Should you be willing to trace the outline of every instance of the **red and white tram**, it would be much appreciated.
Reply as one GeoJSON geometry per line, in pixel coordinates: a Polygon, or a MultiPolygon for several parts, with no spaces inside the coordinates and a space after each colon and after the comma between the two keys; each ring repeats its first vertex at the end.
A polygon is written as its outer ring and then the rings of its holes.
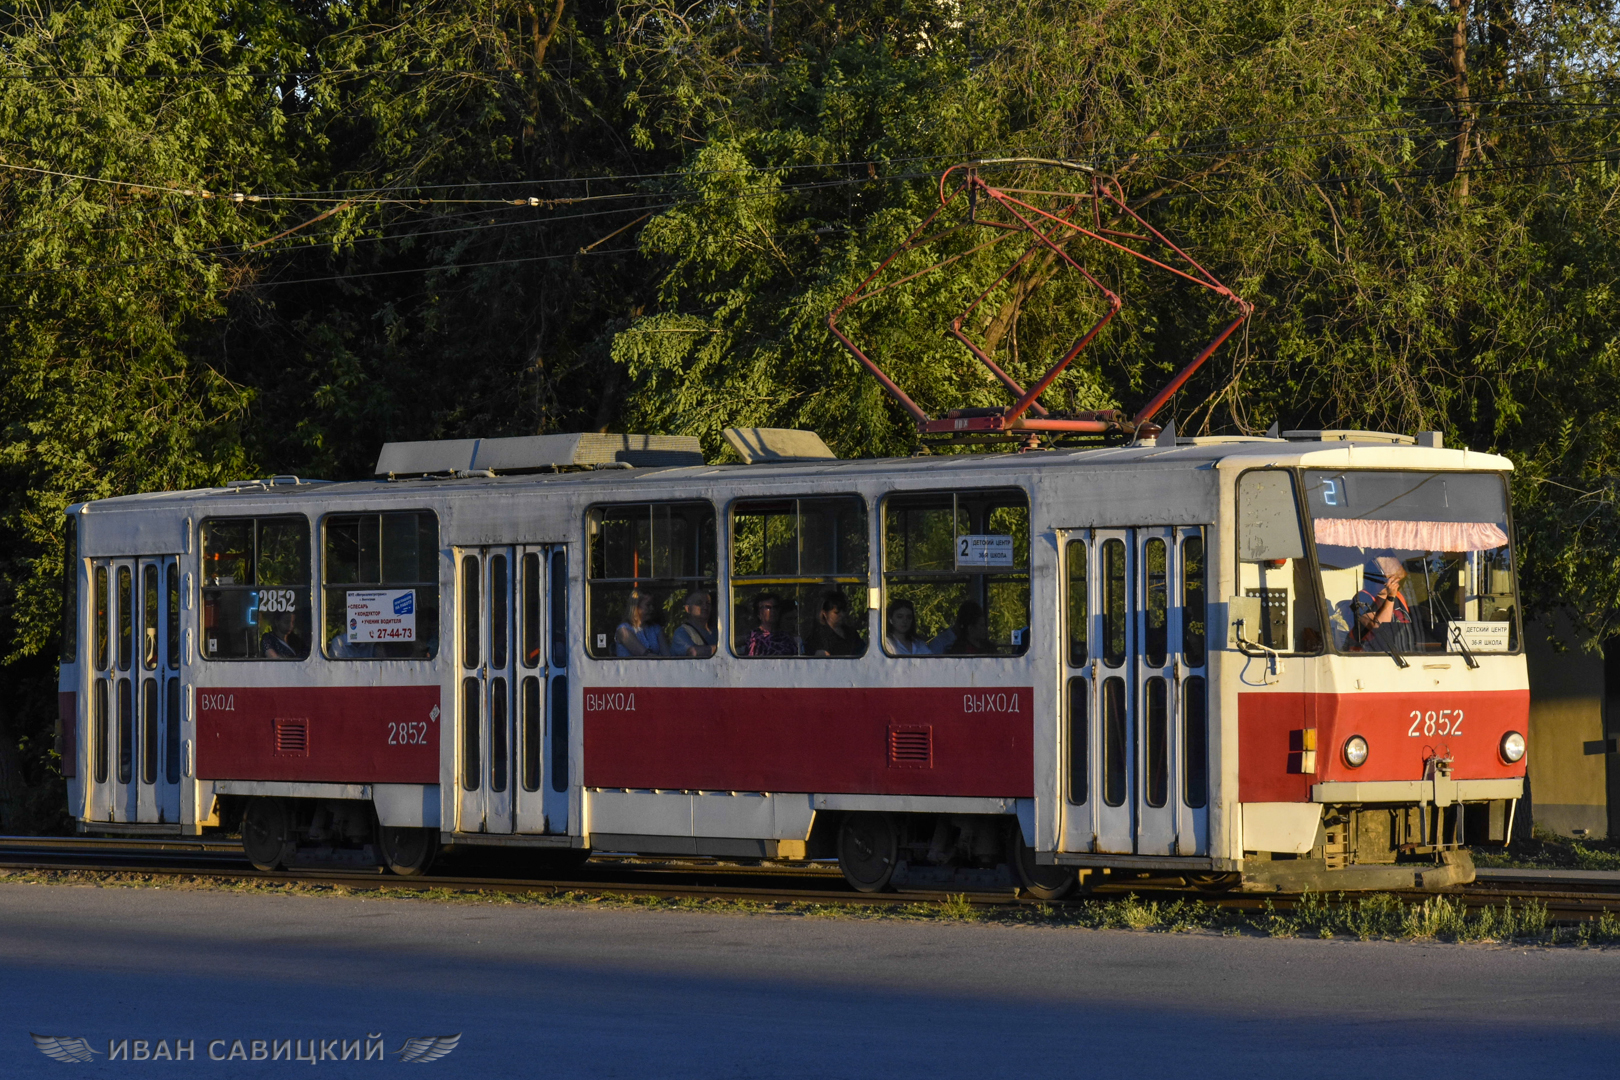
{"type": "Polygon", "coordinates": [[[443,845],[505,845],[578,856],[591,850],[772,859],[837,858],[856,889],[1013,879],[1046,898],[1106,874],[1178,875],[1191,883],[1315,888],[1431,887],[1472,877],[1464,845],[1505,839],[1524,784],[1528,692],[1518,615],[1505,459],[1387,434],[1316,432],[1277,438],[1179,439],[1123,447],[887,460],[800,459],[731,466],[704,465],[695,440],[593,435],[388,446],[374,482],[317,484],[285,476],[222,488],[115,498],[71,507],[60,703],[70,809],[85,832],[150,835],[237,831],[256,865],[379,859],[400,873],[421,872],[443,845]]]}

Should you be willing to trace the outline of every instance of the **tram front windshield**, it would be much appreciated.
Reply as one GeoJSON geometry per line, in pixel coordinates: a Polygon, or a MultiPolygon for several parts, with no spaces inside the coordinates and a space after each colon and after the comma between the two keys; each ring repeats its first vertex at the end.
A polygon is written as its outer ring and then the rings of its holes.
{"type": "Polygon", "coordinates": [[[1357,470],[1305,470],[1305,504],[1314,538],[1331,639],[1337,649],[1349,652],[1506,652],[1517,648],[1514,576],[1505,480],[1500,474],[1357,470]]]}

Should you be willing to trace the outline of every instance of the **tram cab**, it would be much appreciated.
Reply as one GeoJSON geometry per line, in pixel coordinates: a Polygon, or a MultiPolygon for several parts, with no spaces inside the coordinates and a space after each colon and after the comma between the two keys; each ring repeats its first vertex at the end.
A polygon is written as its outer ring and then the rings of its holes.
{"type": "Polygon", "coordinates": [[[840,461],[820,450],[737,465],[707,465],[694,439],[575,435],[388,446],[373,481],[329,484],[282,477],[205,490],[127,496],[70,507],[60,691],[62,767],[80,830],[123,835],[238,833],[257,866],[370,864],[420,874],[444,846],[520,847],[566,860],[597,851],[838,862],[856,889],[1012,884],[1044,898],[1118,876],[1176,877],[1198,888],[1429,888],[1471,879],[1468,845],[1505,841],[1524,785],[1528,706],[1505,458],[1372,432],[1291,432],[1276,438],[1184,439],[1171,433],[1126,447],[840,461]]]}

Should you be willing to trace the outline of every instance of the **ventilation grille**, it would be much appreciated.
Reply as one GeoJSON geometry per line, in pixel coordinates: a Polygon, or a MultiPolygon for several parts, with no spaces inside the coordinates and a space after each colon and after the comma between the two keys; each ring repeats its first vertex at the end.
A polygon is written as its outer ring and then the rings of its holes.
{"type": "Polygon", "coordinates": [[[932,747],[931,726],[915,727],[890,727],[889,732],[889,767],[908,768],[932,768],[932,747]]]}
{"type": "Polygon", "coordinates": [[[275,752],[280,755],[307,756],[308,748],[307,719],[284,720],[278,719],[275,722],[275,752]]]}

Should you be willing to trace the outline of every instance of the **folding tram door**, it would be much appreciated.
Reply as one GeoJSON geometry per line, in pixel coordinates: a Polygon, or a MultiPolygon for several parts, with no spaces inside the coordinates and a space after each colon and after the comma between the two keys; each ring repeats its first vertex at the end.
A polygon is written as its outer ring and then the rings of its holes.
{"type": "Polygon", "coordinates": [[[1201,527],[1161,527],[1061,531],[1064,631],[1063,817],[1059,851],[1144,855],[1201,855],[1207,853],[1208,732],[1206,679],[1204,533],[1201,527]]]}
{"type": "Polygon", "coordinates": [[[567,832],[566,552],[560,546],[507,546],[457,550],[457,632],[456,831],[530,834],[567,832]]]}
{"type": "Polygon", "coordinates": [[[180,818],[181,714],[180,582],[177,557],[93,560],[90,573],[92,612],[90,653],[92,680],[88,705],[87,817],[99,822],[179,825],[180,818]]]}

